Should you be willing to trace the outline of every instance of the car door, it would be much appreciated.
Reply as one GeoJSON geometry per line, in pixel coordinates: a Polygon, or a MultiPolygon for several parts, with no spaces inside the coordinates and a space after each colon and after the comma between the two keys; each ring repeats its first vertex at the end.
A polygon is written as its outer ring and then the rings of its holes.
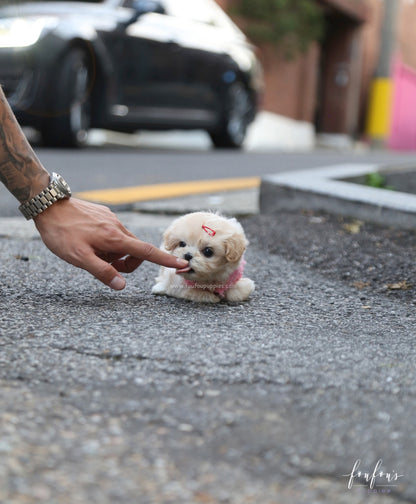
{"type": "Polygon", "coordinates": [[[215,40],[209,41],[205,31],[210,27],[182,17],[169,15],[169,11],[166,15],[151,13],[142,16],[126,29],[125,52],[122,75],[122,83],[125,102],[131,112],[146,121],[167,125],[171,122],[185,126],[205,126],[214,122],[213,83],[215,79],[217,59],[216,51],[208,49],[210,45],[215,47],[215,40]]]}
{"type": "MultiPolygon", "coordinates": [[[[192,110],[195,118],[199,118],[207,124],[215,122],[220,107],[219,102],[220,90],[237,66],[231,55],[232,49],[235,45],[238,30],[234,29],[231,21],[215,2],[208,0],[163,0],[169,20],[171,39],[177,46],[177,60],[181,73],[181,95],[188,109],[192,110]]],[[[245,37],[241,34],[243,41],[245,37]]]]}
{"type": "Polygon", "coordinates": [[[168,109],[172,108],[178,99],[175,83],[180,80],[181,68],[178,47],[172,39],[169,21],[165,14],[153,13],[146,13],[139,17],[137,21],[126,28],[123,46],[123,53],[120,71],[120,84],[123,103],[129,108],[130,115],[139,116],[145,121],[161,120],[168,109]]]}
{"type": "MultiPolygon", "coordinates": [[[[117,100],[116,111],[126,116],[120,120],[133,122],[139,126],[167,126],[171,123],[180,126],[206,127],[215,123],[218,113],[218,81],[224,61],[230,58],[225,54],[226,44],[223,40],[222,31],[208,23],[190,18],[186,9],[173,11],[169,10],[170,5],[179,6],[181,0],[165,1],[166,14],[153,12],[141,14],[136,21],[124,27],[118,32],[117,39],[110,44],[117,69],[117,100]]],[[[185,7],[193,4],[196,0],[182,2],[185,7]]]]}

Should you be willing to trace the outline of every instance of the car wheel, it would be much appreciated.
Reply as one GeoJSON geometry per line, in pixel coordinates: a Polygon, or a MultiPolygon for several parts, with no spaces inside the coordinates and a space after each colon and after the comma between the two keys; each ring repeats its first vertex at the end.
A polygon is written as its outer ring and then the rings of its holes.
{"type": "Polygon", "coordinates": [[[252,106],[248,90],[241,82],[236,82],[228,88],[223,106],[224,113],[221,127],[217,130],[210,132],[211,139],[215,147],[222,148],[240,148],[245,138],[249,121],[250,113],[252,106]]]}
{"type": "Polygon", "coordinates": [[[45,122],[41,132],[44,145],[51,146],[80,147],[86,143],[90,122],[91,104],[90,106],[91,73],[87,55],[82,49],[73,49],[67,54],[62,63],[59,71],[55,89],[52,100],[52,114],[45,122]]]}

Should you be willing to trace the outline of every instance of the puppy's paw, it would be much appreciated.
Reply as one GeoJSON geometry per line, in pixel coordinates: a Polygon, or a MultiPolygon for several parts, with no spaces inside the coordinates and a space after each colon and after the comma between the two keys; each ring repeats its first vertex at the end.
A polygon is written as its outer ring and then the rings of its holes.
{"type": "Polygon", "coordinates": [[[196,289],[187,289],[183,292],[181,297],[195,302],[210,303],[217,303],[221,300],[220,297],[213,293],[206,290],[196,289]]]}
{"type": "Polygon", "coordinates": [[[247,278],[242,278],[224,294],[227,301],[234,302],[244,301],[251,295],[255,288],[255,284],[251,279],[247,278]]]}
{"type": "Polygon", "coordinates": [[[152,294],[159,295],[166,295],[167,293],[165,284],[161,282],[157,283],[152,287],[152,294]]]}

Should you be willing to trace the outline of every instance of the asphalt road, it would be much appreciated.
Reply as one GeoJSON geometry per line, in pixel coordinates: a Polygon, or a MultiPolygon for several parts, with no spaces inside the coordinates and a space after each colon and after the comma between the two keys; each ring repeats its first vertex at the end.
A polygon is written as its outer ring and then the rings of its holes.
{"type": "MultiPolygon", "coordinates": [[[[342,222],[322,216],[302,213],[244,219],[249,239],[246,274],[256,281],[256,292],[247,303],[202,305],[150,294],[157,268],[147,264],[129,276],[126,290],[116,294],[84,273],[62,262],[46,250],[31,227],[17,218],[2,222],[0,254],[0,502],[6,504],[200,504],[351,504],[416,502],[416,439],[415,435],[416,395],[414,333],[416,319],[413,296],[371,285],[375,272],[383,270],[383,260],[398,281],[403,279],[403,259],[408,261],[416,239],[406,240],[401,248],[398,236],[373,227],[363,226],[359,236],[349,234],[342,222]],[[388,253],[394,241],[400,254],[388,253]],[[366,479],[353,477],[360,471],[369,475],[366,479]],[[348,262],[348,247],[355,252],[348,262]],[[363,278],[363,286],[352,283],[363,278]]],[[[124,213],[119,215],[132,232],[156,244],[170,217],[124,213]]]]}
{"type": "MultiPolygon", "coordinates": [[[[122,292],[112,292],[82,271],[65,264],[46,250],[30,223],[17,219],[0,219],[0,498],[1,504],[302,504],[416,503],[416,400],[414,333],[416,318],[412,282],[415,272],[411,258],[416,244],[416,235],[360,224],[357,236],[341,220],[302,212],[276,216],[255,216],[242,220],[250,240],[246,272],[256,283],[256,291],[247,303],[200,305],[150,294],[158,267],[146,264],[128,277],[128,287],[122,292]],[[353,477],[360,471],[369,479],[353,477]],[[391,290],[386,284],[403,286],[391,290]]],[[[78,152],[38,151],[47,168],[63,173],[77,190],[90,189],[95,179],[110,170],[114,178],[101,183],[117,186],[124,166],[126,183],[146,183],[145,173],[133,171],[133,160],[147,166],[148,184],[159,177],[208,178],[204,166],[213,177],[261,174],[263,170],[299,168],[354,159],[394,159],[397,155],[384,153],[350,154],[323,152],[304,154],[249,154],[163,151],[141,152],[109,148],[78,152]]],[[[157,244],[171,217],[122,212],[119,216],[131,231],[144,239],[157,244]]]]}
{"type": "MultiPolygon", "coordinates": [[[[63,150],[47,149],[35,147],[35,151],[49,172],[55,171],[61,174],[68,180],[74,192],[98,189],[157,184],[171,182],[238,177],[260,176],[266,174],[311,168],[347,162],[381,162],[386,163],[403,162],[416,163],[416,155],[412,154],[377,151],[342,151],[322,150],[300,153],[292,153],[275,151],[265,152],[237,152],[220,150],[190,149],[153,148],[149,149],[130,147],[126,144],[116,146],[108,144],[100,147],[89,147],[82,150],[63,150]]],[[[0,185],[0,216],[8,216],[19,215],[15,200],[4,187],[0,185]]]]}

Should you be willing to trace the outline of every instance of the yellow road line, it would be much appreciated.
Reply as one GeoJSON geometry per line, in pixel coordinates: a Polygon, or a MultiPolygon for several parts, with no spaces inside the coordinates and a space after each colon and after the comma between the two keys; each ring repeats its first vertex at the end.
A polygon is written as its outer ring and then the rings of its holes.
{"type": "Polygon", "coordinates": [[[260,185],[260,177],[247,177],[245,178],[231,178],[211,180],[203,180],[173,183],[149,185],[111,189],[86,191],[77,193],[76,196],[82,199],[107,204],[119,205],[132,203],[140,201],[156,200],[179,197],[198,194],[249,189],[256,188],[260,185]]]}

